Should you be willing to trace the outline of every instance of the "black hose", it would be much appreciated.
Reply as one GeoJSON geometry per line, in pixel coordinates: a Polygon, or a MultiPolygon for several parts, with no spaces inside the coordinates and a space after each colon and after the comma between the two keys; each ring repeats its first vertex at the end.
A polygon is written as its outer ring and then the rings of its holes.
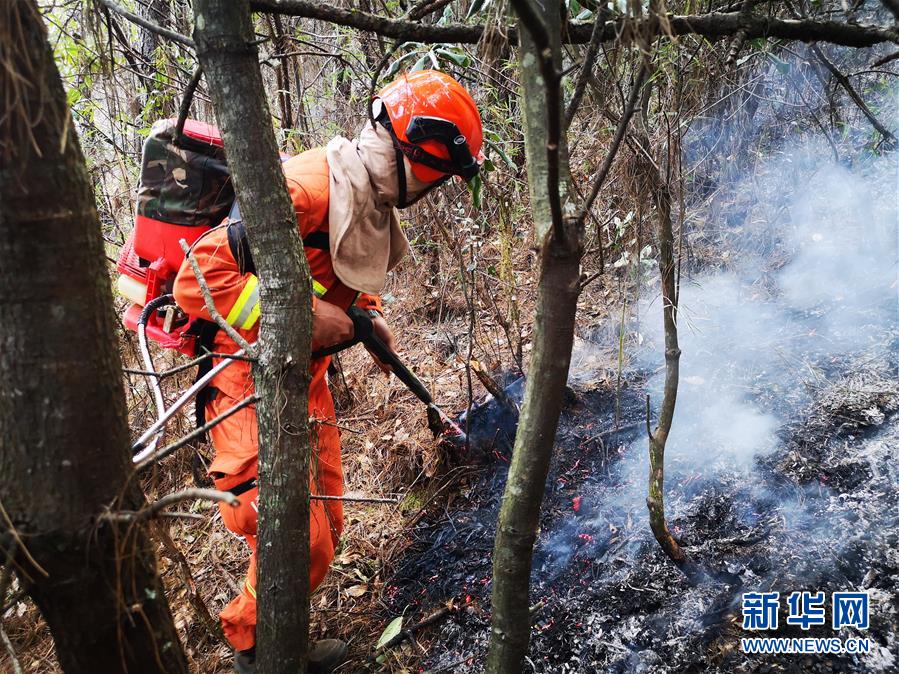
{"type": "Polygon", "coordinates": [[[171,305],[175,304],[173,294],[165,294],[153,299],[145,305],[138,319],[138,325],[142,325],[146,326],[148,320],[152,312],[165,305],[171,305]]]}

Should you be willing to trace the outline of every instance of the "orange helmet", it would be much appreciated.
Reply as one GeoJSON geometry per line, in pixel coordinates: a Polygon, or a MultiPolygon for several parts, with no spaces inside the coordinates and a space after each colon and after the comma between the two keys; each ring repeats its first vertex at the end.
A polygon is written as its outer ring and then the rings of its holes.
{"type": "Polygon", "coordinates": [[[483,157],[481,150],[483,139],[482,123],[476,104],[467,90],[457,81],[445,73],[432,70],[424,70],[405,74],[386,86],[376,97],[372,106],[372,118],[390,131],[397,149],[410,160],[413,174],[422,182],[434,182],[457,174],[467,180],[477,175],[483,157]]]}

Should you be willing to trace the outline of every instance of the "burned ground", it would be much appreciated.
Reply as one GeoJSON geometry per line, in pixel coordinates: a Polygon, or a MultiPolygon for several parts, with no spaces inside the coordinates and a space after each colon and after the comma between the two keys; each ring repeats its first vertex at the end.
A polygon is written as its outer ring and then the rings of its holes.
{"type": "MultiPolygon", "coordinates": [[[[661,396],[664,348],[656,281],[646,275],[639,305],[620,323],[580,328],[586,339],[577,342],[569,381],[577,399],[563,414],[545,499],[532,573],[533,634],[527,672],[882,672],[899,671],[899,508],[896,504],[899,389],[896,378],[899,347],[895,286],[895,201],[884,198],[895,186],[895,159],[868,155],[854,168],[822,161],[818,142],[797,141],[773,151],[721,192],[693,202],[685,240],[715,241],[685,266],[680,296],[681,377],[676,414],[666,453],[666,495],[669,526],[700,571],[689,580],[667,560],[649,531],[645,501],[648,468],[644,397],[649,394],[654,414],[661,396]],[[805,632],[786,623],[786,598],[794,591],[826,592],[868,591],[872,623],[869,631],[831,630],[830,622],[805,632]],[[870,652],[862,656],[758,656],[741,653],[741,636],[870,638],[870,652]],[[742,630],[741,594],[750,591],[781,592],[780,630],[760,634],[742,630]],[[616,386],[614,345],[618,331],[628,334],[622,387],[616,386]],[[727,220],[713,219],[728,197],[750,205],[727,220]]],[[[413,543],[388,585],[389,615],[407,614],[410,623],[451,601],[450,618],[429,638],[424,665],[435,671],[479,672],[489,637],[492,538],[508,463],[499,451],[449,510],[434,512],[415,529],[413,543]]]]}
{"type": "MultiPolygon", "coordinates": [[[[668,471],[672,530],[703,571],[701,578],[690,582],[664,556],[649,533],[641,497],[644,473],[621,465],[635,453],[645,452],[640,380],[623,389],[619,424],[627,430],[609,434],[616,411],[613,391],[580,392],[577,403],[565,411],[547,490],[543,518],[533,566],[531,604],[536,606],[529,672],[721,671],[876,672],[894,669],[899,627],[899,557],[896,553],[895,447],[899,444],[899,386],[880,375],[891,372],[889,359],[868,360],[861,372],[856,361],[844,363],[850,375],[837,374],[801,409],[792,410],[798,422],[782,432],[780,448],[756,463],[751,476],[741,472],[682,470],[674,454],[668,471]],[[779,590],[783,596],[802,589],[825,591],[868,589],[872,601],[871,654],[866,657],[755,657],[739,652],[741,592],[779,590]],[[857,425],[846,426],[848,406],[863,414],[857,425]]],[[[501,456],[467,489],[464,502],[419,524],[415,542],[387,589],[393,611],[424,616],[449,601],[457,608],[430,644],[428,666],[464,672],[478,672],[488,638],[492,538],[507,465],[501,456]]],[[[827,626],[807,633],[784,625],[775,636],[834,636],[827,626]]]]}

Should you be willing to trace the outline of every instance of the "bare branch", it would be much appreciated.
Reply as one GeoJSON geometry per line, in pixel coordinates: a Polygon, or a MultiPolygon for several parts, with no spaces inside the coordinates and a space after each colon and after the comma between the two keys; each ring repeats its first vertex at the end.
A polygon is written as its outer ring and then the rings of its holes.
{"type": "Polygon", "coordinates": [[[606,155],[604,162],[593,183],[590,194],[586,200],[578,217],[582,224],[585,221],[609,173],[636,107],[642,87],[649,73],[650,66],[645,59],[639,71],[620,119],[610,148],[606,155]]]}
{"type": "Polygon", "coordinates": [[[180,137],[183,132],[184,126],[187,119],[193,98],[202,76],[202,68],[197,66],[192,75],[190,80],[184,90],[179,108],[174,138],[176,142],[180,137]]]}
{"type": "Polygon", "coordinates": [[[407,14],[407,18],[413,21],[419,21],[426,16],[435,12],[449,4],[454,0],[421,0],[412,7],[407,14]]]}
{"type": "Polygon", "coordinates": [[[23,669],[18,659],[12,643],[2,625],[0,623],[0,637],[8,654],[14,674],[23,674],[23,669]]]}
{"type": "MultiPolygon", "coordinates": [[[[724,13],[716,12],[698,15],[649,16],[639,21],[621,18],[603,23],[601,42],[609,42],[635,35],[651,37],[669,34],[673,36],[696,34],[714,40],[726,38],[743,29],[747,39],[774,38],[807,42],[821,41],[853,47],[866,47],[885,42],[899,43],[899,31],[894,27],[822,21],[812,19],[790,20],[767,16],[745,17],[738,11],[724,13]]],[[[360,11],[342,9],[329,4],[310,0],[255,0],[251,4],[255,11],[278,13],[315,19],[374,33],[390,38],[427,43],[447,42],[465,44],[477,44],[485,31],[485,25],[467,25],[452,23],[440,26],[424,24],[402,19],[393,19],[360,11]]],[[[594,23],[570,23],[564,39],[569,44],[588,44],[593,31],[594,23]]],[[[518,44],[517,28],[507,26],[502,29],[512,44],[518,44]]]]}
{"type": "Polygon", "coordinates": [[[565,113],[565,124],[566,128],[570,125],[584,95],[603,36],[603,23],[602,14],[598,14],[593,26],[591,36],[581,69],[575,84],[573,93],[565,113]]]}
{"type": "Polygon", "coordinates": [[[179,243],[189,262],[200,287],[207,310],[212,318],[220,328],[248,354],[254,358],[257,354],[256,347],[248,342],[222,317],[215,306],[210,289],[202,272],[186,241],[182,238],[179,243]]]}
{"type": "MultiPolygon", "coordinates": [[[[5,508],[0,501],[0,513],[17,547],[25,556],[30,565],[46,578],[49,578],[49,573],[39,564],[26,547],[5,508]]],[[[21,572],[25,570],[20,567],[21,572]]]]}
{"type": "Polygon", "coordinates": [[[230,492],[211,489],[191,488],[166,495],[148,506],[138,511],[110,511],[101,515],[99,519],[110,522],[122,522],[131,523],[143,521],[156,517],[166,508],[182,501],[199,499],[223,502],[233,507],[239,506],[240,502],[238,498],[230,492]]]}
{"type": "Polygon", "coordinates": [[[852,85],[847,76],[840,71],[827,57],[817,45],[812,44],[808,48],[827,69],[845,90],[872,125],[883,138],[887,148],[894,148],[897,143],[897,139],[878,119],[866,104],[864,100],[852,85]]]}
{"type": "Polygon", "coordinates": [[[401,499],[397,498],[364,497],[360,496],[325,495],[310,494],[310,499],[314,500],[327,501],[359,502],[362,503],[382,503],[395,505],[401,502],[401,499]]]}
{"type": "Polygon", "coordinates": [[[129,368],[123,368],[123,372],[128,374],[155,377],[161,379],[165,378],[189,369],[212,357],[250,362],[257,362],[257,358],[248,357],[236,354],[230,354],[214,352],[208,352],[188,362],[165,371],[159,372],[129,368]]]}
{"type": "MultiPolygon", "coordinates": [[[[734,38],[725,62],[728,66],[733,65],[746,40],[746,32],[745,28],[740,28],[734,38]]],[[[740,12],[744,19],[749,18],[751,11],[751,4],[750,0],[743,0],[740,12]]]]}
{"type": "Polygon", "coordinates": [[[871,64],[871,68],[879,68],[894,60],[899,59],[899,51],[895,51],[875,61],[871,64]]]}
{"type": "Polygon", "coordinates": [[[195,429],[175,442],[168,445],[143,459],[137,464],[136,469],[139,472],[176,451],[190,442],[203,436],[214,427],[226,419],[242,409],[259,401],[259,395],[253,394],[230,408],[205,424],[195,429]]]}
{"type": "Polygon", "coordinates": [[[96,0],[108,9],[123,17],[129,21],[146,29],[154,33],[192,49],[195,49],[195,45],[192,39],[174,31],[162,27],[155,23],[125,9],[110,0],[96,0]]]}

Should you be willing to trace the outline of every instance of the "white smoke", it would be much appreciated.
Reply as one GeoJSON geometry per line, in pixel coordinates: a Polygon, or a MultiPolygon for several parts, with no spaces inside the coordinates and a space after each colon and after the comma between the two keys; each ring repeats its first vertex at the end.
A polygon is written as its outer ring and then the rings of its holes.
{"type": "MultiPolygon", "coordinates": [[[[682,351],[678,400],[667,455],[677,461],[704,467],[750,468],[756,458],[776,448],[778,428],[787,420],[781,415],[805,397],[804,384],[822,359],[860,352],[884,340],[884,331],[899,324],[897,269],[897,169],[895,155],[873,159],[852,169],[825,160],[818,144],[805,144],[755,166],[755,175],[736,189],[752,189],[750,202],[760,205],[749,212],[741,228],[741,244],[724,272],[683,280],[680,297],[679,338],[682,351]],[[758,211],[786,194],[785,208],[770,209],[761,218],[758,211]]],[[[658,297],[640,304],[639,325],[643,345],[636,357],[643,367],[658,370],[647,385],[658,405],[664,376],[661,304],[658,297]]]]}

